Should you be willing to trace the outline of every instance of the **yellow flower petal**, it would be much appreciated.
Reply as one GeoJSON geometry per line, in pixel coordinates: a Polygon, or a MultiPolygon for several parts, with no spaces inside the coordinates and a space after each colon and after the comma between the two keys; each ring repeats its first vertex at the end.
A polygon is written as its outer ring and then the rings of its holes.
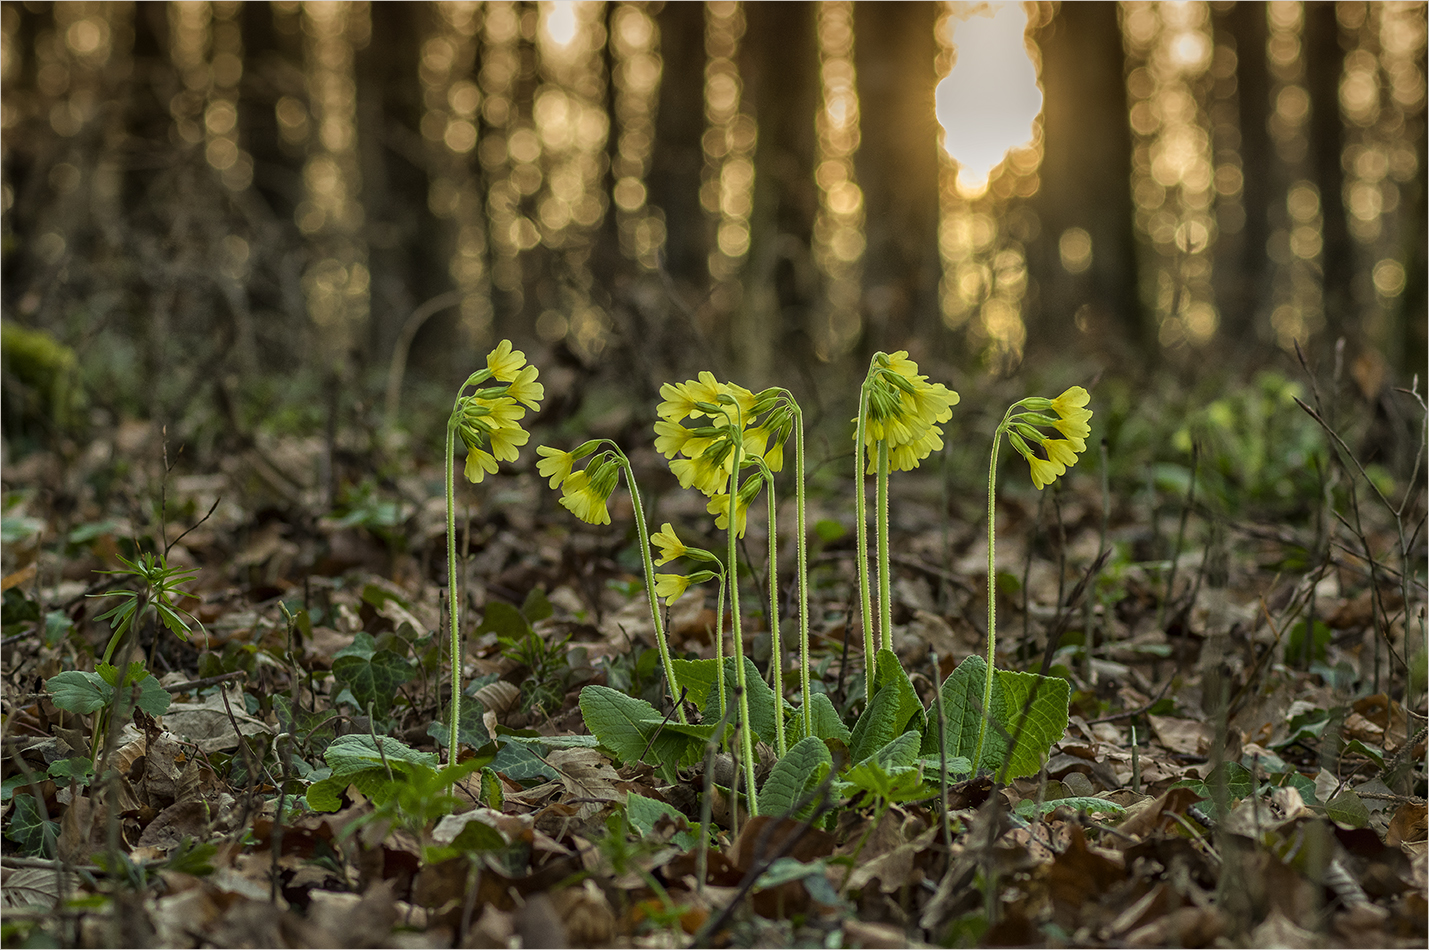
{"type": "Polygon", "coordinates": [[[651,540],[660,550],[660,557],[655,563],[660,566],[685,555],[687,547],[676,535],[671,524],[666,521],[659,531],[651,535],[651,540]]]}
{"type": "Polygon", "coordinates": [[[575,459],[572,453],[545,446],[537,446],[537,453],[543,457],[537,462],[537,468],[540,475],[549,479],[549,484],[552,489],[557,488],[571,473],[575,459]]]}
{"type": "Polygon", "coordinates": [[[667,606],[671,605],[683,595],[689,585],[689,579],[685,575],[664,573],[656,574],[655,593],[657,597],[664,597],[667,606]]]}
{"type": "Polygon", "coordinates": [[[503,339],[494,350],[489,353],[487,359],[487,366],[493,377],[499,381],[509,383],[515,380],[519,371],[525,364],[525,356],[523,351],[513,350],[511,341],[503,339]]]}
{"type": "Polygon", "coordinates": [[[496,459],[489,453],[479,448],[474,447],[469,450],[464,469],[464,475],[471,483],[480,483],[488,472],[494,474],[498,471],[498,464],[496,459]]]}

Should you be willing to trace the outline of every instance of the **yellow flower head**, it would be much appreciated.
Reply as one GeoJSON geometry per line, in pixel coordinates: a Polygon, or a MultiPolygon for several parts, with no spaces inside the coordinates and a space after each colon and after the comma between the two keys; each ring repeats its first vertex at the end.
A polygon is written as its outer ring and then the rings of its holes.
{"type": "Polygon", "coordinates": [[[515,381],[518,373],[525,364],[525,356],[523,351],[513,350],[510,340],[503,339],[494,350],[487,355],[487,367],[494,378],[501,382],[509,383],[515,381]]]}
{"type": "Polygon", "coordinates": [[[655,593],[657,597],[663,597],[667,606],[671,605],[684,594],[690,583],[689,577],[680,574],[658,573],[656,577],[655,593]]]}
{"type": "Polygon", "coordinates": [[[537,462],[537,468],[540,475],[549,478],[549,484],[552,489],[557,488],[571,473],[575,460],[574,454],[546,446],[537,446],[538,455],[544,456],[537,462]]]}
{"type": "Polygon", "coordinates": [[[686,555],[688,548],[677,536],[671,524],[666,521],[659,531],[651,535],[651,540],[660,550],[660,557],[655,563],[659,566],[686,555]]]}
{"type": "MultiPolygon", "coordinates": [[[[867,417],[864,428],[865,445],[872,450],[880,441],[888,443],[891,470],[911,470],[932,452],[943,445],[940,425],[951,419],[951,407],[959,402],[959,394],[940,383],[929,383],[926,376],[919,374],[917,364],[907,358],[907,351],[898,351],[892,354],[876,354],[870,366],[867,417]]],[[[870,452],[867,471],[872,474],[876,469],[875,456],[870,452]]]]}
{"type": "Polygon", "coordinates": [[[464,468],[464,475],[471,483],[481,483],[486,473],[495,474],[498,470],[497,460],[489,453],[480,448],[470,445],[464,468]]]}

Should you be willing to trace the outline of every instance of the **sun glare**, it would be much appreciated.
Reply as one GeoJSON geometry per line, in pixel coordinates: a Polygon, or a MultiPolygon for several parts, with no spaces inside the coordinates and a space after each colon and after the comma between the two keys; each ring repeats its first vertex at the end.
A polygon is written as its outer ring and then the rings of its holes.
{"type": "Polygon", "coordinates": [[[578,28],[578,19],[574,0],[554,0],[546,5],[542,26],[550,40],[560,47],[568,46],[574,41],[578,28]]]}
{"type": "Polygon", "coordinates": [[[938,84],[935,94],[936,117],[944,131],[943,148],[959,165],[957,189],[967,197],[974,197],[986,190],[991,173],[1009,151],[1033,142],[1035,135],[1034,125],[1042,105],[1042,93],[1038,87],[1036,68],[1028,54],[1024,37],[1028,17],[1020,3],[979,4],[969,13],[960,12],[972,4],[954,4],[954,14],[947,19],[957,57],[950,73],[938,84]]]}

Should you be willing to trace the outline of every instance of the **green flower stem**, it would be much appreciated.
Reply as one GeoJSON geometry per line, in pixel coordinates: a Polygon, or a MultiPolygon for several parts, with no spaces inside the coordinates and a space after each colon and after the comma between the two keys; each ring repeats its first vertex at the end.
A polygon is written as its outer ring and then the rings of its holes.
{"type": "Polygon", "coordinates": [[[872,605],[869,581],[869,558],[868,549],[866,500],[864,491],[866,418],[868,410],[869,385],[866,380],[861,389],[855,437],[857,546],[856,567],[858,574],[865,657],[865,678],[866,696],[871,695],[871,683],[875,666],[875,654],[872,623],[872,605]]]}
{"type": "Polygon", "coordinates": [[[683,724],[688,722],[682,705],[679,701],[680,692],[672,664],[655,590],[655,577],[648,532],[640,496],[629,460],[615,443],[609,443],[623,470],[632,500],[644,569],[647,598],[662,663],[665,671],[670,697],[679,720],[683,724]]]}
{"type": "Polygon", "coordinates": [[[450,723],[448,761],[454,765],[457,760],[462,672],[456,558],[454,502],[454,446],[456,429],[461,415],[461,399],[460,395],[448,423],[446,435],[445,469],[446,518],[448,549],[448,593],[451,671],[452,683],[449,709],[450,723]]]}
{"type": "MultiPolygon", "coordinates": [[[[736,664],[736,681],[739,692],[739,724],[742,756],[744,760],[750,817],[758,815],[751,721],[749,712],[747,680],[745,668],[739,598],[736,543],[738,528],[737,508],[743,425],[737,417],[733,421],[734,433],[731,441],[733,454],[728,493],[729,503],[728,516],[727,569],[732,619],[732,632],[736,664]]],[[[734,804],[737,810],[737,795],[734,804]]]]}
{"type": "Polygon", "coordinates": [[[892,651],[890,572],[889,558],[890,554],[888,534],[889,527],[888,490],[889,467],[888,442],[879,439],[877,455],[876,508],[877,528],[880,631],[882,648],[892,651]]]}
{"type": "Polygon", "coordinates": [[[995,485],[999,447],[1015,405],[1008,410],[995,433],[990,459],[988,481],[988,607],[986,672],[978,737],[973,758],[974,773],[980,767],[988,721],[991,715],[992,691],[995,668],[996,624],[995,525],[995,485]]]}
{"type": "Polygon", "coordinates": [[[805,725],[804,736],[813,735],[811,705],[809,639],[808,573],[806,531],[805,480],[802,414],[796,402],[790,397],[794,420],[797,527],[797,549],[800,599],[800,665],[802,702],[805,725]]]}
{"type": "Polygon", "coordinates": [[[727,718],[725,686],[723,639],[723,629],[725,594],[725,587],[727,572],[721,572],[720,583],[717,599],[715,642],[716,674],[716,687],[718,692],[720,716],[723,722],[727,718]]]}
{"type": "Polygon", "coordinates": [[[775,706],[775,725],[777,753],[781,758],[786,752],[785,727],[782,714],[783,698],[782,666],[784,657],[780,634],[777,565],[776,504],[773,475],[768,473],[767,484],[769,568],[769,615],[771,638],[771,675],[775,706]]]}

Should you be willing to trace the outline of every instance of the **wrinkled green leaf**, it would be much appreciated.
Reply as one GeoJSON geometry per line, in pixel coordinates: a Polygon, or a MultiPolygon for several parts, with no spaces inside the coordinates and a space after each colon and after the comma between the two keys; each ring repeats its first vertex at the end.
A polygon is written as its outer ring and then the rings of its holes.
{"type": "MultiPolygon", "coordinates": [[[[1045,801],[1041,804],[1041,815],[1047,815],[1060,805],[1089,813],[1099,813],[1115,815],[1125,814],[1126,809],[1117,803],[1094,797],[1074,797],[1045,801]]],[[[1024,799],[1017,804],[1015,812],[1025,819],[1030,819],[1037,811],[1037,802],[1033,799],[1024,799]]]]}
{"type": "Polygon", "coordinates": [[[387,767],[396,763],[405,763],[423,767],[434,772],[440,767],[436,753],[424,753],[411,749],[399,740],[380,736],[375,739],[367,735],[348,735],[339,737],[330,744],[323,755],[335,778],[353,775],[372,768],[384,769],[384,757],[387,767]]]}
{"type": "Polygon", "coordinates": [[[712,733],[712,726],[681,727],[678,722],[668,721],[648,703],[605,686],[589,685],[582,690],[579,703],[586,726],[617,759],[627,763],[645,761],[658,766],[666,777],[673,781],[676,769],[681,765],[693,765],[703,751],[705,740],[699,736],[702,729],[705,735],[712,733]]]}
{"type": "Polygon", "coordinates": [[[46,687],[56,707],[80,714],[89,714],[105,707],[112,697],[112,688],[96,673],[84,671],[65,671],[46,680],[46,687]]]}
{"type": "MultiPolygon", "coordinates": [[[[762,813],[775,816],[787,814],[827,773],[832,766],[832,757],[823,740],[817,737],[806,737],[795,743],[775,765],[759,793],[759,802],[762,813]]],[[[809,801],[798,814],[789,816],[799,818],[811,811],[814,803],[809,801]]]]}
{"type": "Polygon", "coordinates": [[[1004,781],[1036,774],[1053,744],[1063,738],[1069,719],[1070,683],[1059,677],[1045,677],[1038,674],[999,669],[996,674],[998,684],[1002,686],[1002,704],[998,711],[1000,721],[1013,744],[1010,757],[1005,763],[1006,771],[1004,781]]]}
{"type": "MultiPolygon", "coordinates": [[[[813,735],[821,739],[835,739],[847,746],[851,740],[851,731],[839,716],[830,698],[824,693],[814,693],[810,700],[810,708],[813,725],[813,735]]],[[[789,720],[790,731],[789,735],[790,741],[796,742],[804,738],[804,719],[802,710],[798,710],[789,720]]]]}

